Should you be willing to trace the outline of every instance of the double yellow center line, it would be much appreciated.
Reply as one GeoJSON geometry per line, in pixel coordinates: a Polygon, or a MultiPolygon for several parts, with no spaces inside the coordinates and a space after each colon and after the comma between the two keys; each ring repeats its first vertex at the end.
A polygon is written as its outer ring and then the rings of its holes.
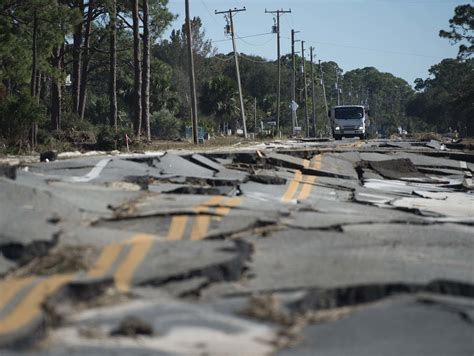
{"type": "MultiPolygon", "coordinates": [[[[45,300],[74,279],[80,278],[81,274],[59,274],[45,278],[25,277],[12,279],[0,282],[0,310],[4,308],[25,289],[26,293],[10,312],[4,318],[0,319],[0,334],[9,334],[27,325],[41,315],[42,304],[45,300]]],[[[86,276],[92,278],[101,278],[111,271],[113,266],[119,258],[125,248],[129,249],[126,255],[116,268],[113,277],[116,288],[123,292],[128,292],[132,283],[133,275],[148,253],[155,239],[152,235],[139,234],[126,241],[105,246],[102,250],[93,267],[87,271],[86,276]]]]}
{"type": "Polygon", "coordinates": [[[212,196],[210,199],[194,208],[194,210],[198,215],[194,217],[190,217],[187,215],[181,215],[173,216],[166,239],[169,241],[175,241],[183,239],[189,219],[191,220],[192,226],[190,236],[190,240],[202,240],[208,232],[211,220],[213,217],[210,213],[212,208],[215,207],[214,212],[216,219],[227,215],[230,213],[231,209],[241,204],[242,199],[238,197],[227,198],[223,196],[212,196]]]}
{"type": "MultiPolygon", "coordinates": [[[[62,287],[82,276],[78,274],[58,274],[46,278],[28,277],[14,278],[0,282],[0,311],[9,305],[16,296],[21,298],[11,311],[5,317],[0,319],[0,335],[7,335],[29,324],[36,318],[41,316],[42,305],[47,298],[51,296],[62,287]],[[23,291],[25,295],[21,297],[23,291]]],[[[152,247],[155,240],[154,235],[142,234],[137,234],[125,241],[106,245],[102,250],[94,265],[85,273],[88,278],[101,278],[112,272],[115,286],[120,292],[128,292],[133,282],[134,273],[144,260],[152,247]]],[[[228,215],[232,209],[241,203],[242,199],[238,197],[227,198],[223,196],[214,196],[194,209],[198,215],[194,218],[190,238],[192,240],[199,240],[205,237],[209,228],[212,215],[208,213],[213,209],[216,218],[228,215]]],[[[168,233],[167,240],[179,240],[183,237],[189,217],[182,215],[173,217],[168,233]]]]}
{"type": "MultiPolygon", "coordinates": [[[[303,200],[307,199],[310,195],[313,186],[316,180],[316,176],[304,176],[300,170],[297,170],[294,175],[293,179],[289,183],[288,187],[281,200],[284,202],[289,202],[295,199],[299,200],[303,200]]],[[[311,161],[307,160],[303,160],[303,167],[306,168],[321,169],[321,155],[316,155],[311,161]]]]}
{"type": "MultiPolygon", "coordinates": [[[[74,274],[65,274],[63,275],[57,275],[38,281],[27,293],[9,314],[0,320],[0,334],[8,334],[13,332],[26,325],[33,320],[41,315],[41,309],[42,305],[47,298],[52,295],[60,288],[74,278],[74,274]]],[[[28,277],[16,279],[8,280],[1,283],[0,288],[2,295],[0,307],[6,306],[11,299],[24,288],[30,285],[34,281],[34,277],[28,277]]]]}

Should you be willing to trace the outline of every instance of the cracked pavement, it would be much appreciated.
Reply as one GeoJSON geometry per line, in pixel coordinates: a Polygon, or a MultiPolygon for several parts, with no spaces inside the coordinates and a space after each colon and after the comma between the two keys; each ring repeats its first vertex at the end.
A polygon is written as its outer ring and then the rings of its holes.
{"type": "Polygon", "coordinates": [[[441,149],[434,142],[344,140],[340,141],[284,141],[224,148],[212,151],[83,156],[51,162],[1,163],[0,178],[0,354],[5,355],[61,355],[66,351],[74,355],[184,354],[411,355],[472,355],[474,351],[474,197],[472,179],[474,152],[441,149]]]}

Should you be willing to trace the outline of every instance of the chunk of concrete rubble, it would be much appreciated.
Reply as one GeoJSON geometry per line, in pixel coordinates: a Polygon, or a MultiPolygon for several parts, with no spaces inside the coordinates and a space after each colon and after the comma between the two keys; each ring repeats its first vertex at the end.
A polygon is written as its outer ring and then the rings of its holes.
{"type": "Polygon", "coordinates": [[[91,348],[102,354],[137,354],[141,353],[166,354],[204,354],[217,355],[228,354],[230,350],[238,350],[239,354],[265,355],[274,351],[271,341],[275,338],[276,332],[275,328],[236,316],[218,312],[209,307],[163,299],[144,301],[135,301],[121,305],[94,309],[69,317],[66,325],[51,332],[47,347],[44,351],[54,353],[65,348],[70,351],[88,353],[91,348]],[[130,338],[121,336],[106,337],[111,331],[116,329],[126,315],[132,315],[148,325],[154,330],[153,335],[144,335],[130,338]],[[91,332],[86,335],[80,330],[85,330],[95,328],[96,333],[91,332]]]}
{"type": "Polygon", "coordinates": [[[371,161],[367,162],[368,166],[379,174],[385,178],[392,179],[416,178],[425,178],[424,174],[420,173],[409,159],[392,159],[394,160],[378,161],[371,161]]]}
{"type": "Polygon", "coordinates": [[[115,336],[136,337],[140,335],[146,335],[151,336],[153,333],[153,327],[147,322],[139,318],[132,316],[126,316],[120,323],[117,328],[111,331],[110,335],[115,336]]]}
{"type": "Polygon", "coordinates": [[[10,260],[4,257],[3,254],[0,254],[0,276],[2,276],[4,275],[11,270],[16,266],[16,264],[10,260]]]}
{"type": "Polygon", "coordinates": [[[474,190],[473,178],[464,178],[462,186],[467,190],[471,190],[470,191],[474,190]]]}
{"type": "Polygon", "coordinates": [[[419,210],[422,214],[432,215],[434,213],[443,216],[462,219],[466,218],[474,220],[474,196],[464,193],[451,193],[447,195],[436,195],[432,193],[430,197],[406,197],[394,200],[390,204],[399,208],[415,209],[419,210]],[[442,199],[432,199],[437,196],[442,199]]]}
{"type": "Polygon", "coordinates": [[[58,156],[56,151],[45,151],[40,154],[40,161],[43,162],[51,162],[56,160],[58,156]]]}
{"type": "Polygon", "coordinates": [[[18,166],[16,165],[4,164],[0,164],[0,177],[5,177],[14,180],[16,179],[16,171],[18,166]]]}
{"type": "Polygon", "coordinates": [[[159,162],[157,165],[164,173],[176,175],[176,176],[212,178],[214,172],[212,169],[204,168],[203,166],[193,163],[178,155],[167,153],[159,158],[159,162]]]}

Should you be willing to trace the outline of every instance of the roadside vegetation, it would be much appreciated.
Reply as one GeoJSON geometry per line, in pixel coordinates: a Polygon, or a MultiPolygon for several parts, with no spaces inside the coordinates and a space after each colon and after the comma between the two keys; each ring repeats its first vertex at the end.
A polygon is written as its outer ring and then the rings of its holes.
{"type": "MultiPolygon", "coordinates": [[[[16,153],[47,148],[64,149],[124,149],[127,136],[134,147],[145,147],[154,140],[175,141],[185,138],[186,127],[191,127],[185,27],[172,30],[169,39],[162,36],[176,16],[168,11],[168,0],[76,0],[68,1],[46,0],[0,0],[0,151],[16,153]]],[[[314,64],[315,80],[315,104],[319,131],[324,129],[326,117],[322,83],[323,78],[329,107],[337,103],[336,73],[340,73],[339,86],[342,90],[342,103],[367,105],[379,133],[389,136],[402,126],[409,132],[432,131],[442,133],[455,130],[460,136],[474,136],[474,78],[473,45],[474,10],[470,4],[455,7],[455,14],[449,22],[450,29],[439,32],[441,36],[460,46],[458,58],[444,60],[432,67],[428,78],[415,80],[414,88],[404,80],[370,67],[345,72],[333,61],[314,64]]],[[[235,133],[239,126],[239,105],[233,54],[219,54],[206,36],[205,27],[199,17],[192,20],[200,126],[214,138],[229,130],[235,133]]],[[[277,63],[254,55],[241,53],[240,57],[242,81],[249,133],[255,130],[254,110],[256,105],[257,124],[276,120],[277,63]]],[[[284,136],[289,134],[291,118],[288,106],[291,84],[291,55],[282,57],[281,125],[284,136]]],[[[303,102],[302,78],[298,74],[297,101],[303,102]]],[[[305,60],[306,72],[310,73],[310,63],[305,60]]],[[[303,63],[300,56],[297,60],[298,69],[303,63]]],[[[313,104],[310,94],[309,107],[313,104]]]]}

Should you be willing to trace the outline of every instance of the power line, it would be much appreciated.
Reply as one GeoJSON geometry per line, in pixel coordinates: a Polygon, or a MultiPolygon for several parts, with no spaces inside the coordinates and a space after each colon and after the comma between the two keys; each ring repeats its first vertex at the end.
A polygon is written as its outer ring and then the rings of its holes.
{"type": "MultiPolygon", "coordinates": [[[[235,38],[242,39],[256,37],[272,34],[274,33],[263,33],[261,34],[257,34],[245,36],[237,37],[235,38]]],[[[211,42],[213,43],[229,41],[232,41],[231,37],[230,39],[212,40],[211,42]]]]}
{"type": "Polygon", "coordinates": [[[284,18],[286,23],[287,23],[288,27],[291,28],[292,26],[289,21],[287,17],[282,17],[284,18]]]}
{"type": "Polygon", "coordinates": [[[211,57],[211,59],[216,59],[223,62],[227,62],[233,59],[235,57],[231,56],[230,56],[224,59],[217,56],[213,56],[215,57],[211,57]]]}
{"type": "MultiPolygon", "coordinates": [[[[247,44],[247,45],[254,46],[258,47],[263,46],[267,44],[274,39],[272,38],[271,38],[263,43],[259,44],[254,44],[244,40],[243,37],[236,36],[236,38],[247,44]]],[[[269,33],[267,34],[271,34],[273,33],[269,33]]]]}
{"type": "MultiPolygon", "coordinates": [[[[408,52],[398,51],[379,49],[363,47],[350,45],[341,44],[330,42],[311,41],[311,42],[323,45],[327,45],[331,46],[347,48],[357,49],[369,51],[376,52],[391,54],[396,54],[410,56],[429,58],[438,59],[443,59],[443,57],[438,56],[424,55],[424,54],[408,52]]],[[[288,37],[281,37],[290,40],[292,40],[288,37]]]]}
{"type": "Polygon", "coordinates": [[[346,45],[329,42],[312,41],[312,42],[324,45],[328,45],[332,46],[350,48],[363,50],[377,52],[392,54],[396,54],[412,56],[429,58],[440,59],[441,57],[426,55],[415,53],[398,51],[379,49],[370,48],[357,46],[350,45],[346,45]]]}
{"type": "Polygon", "coordinates": [[[293,17],[293,13],[290,13],[290,15],[292,26],[290,27],[294,28],[295,26],[294,18],[293,17]]]}
{"type": "Polygon", "coordinates": [[[252,59],[249,57],[240,53],[238,53],[239,57],[248,61],[256,63],[260,63],[265,64],[270,62],[266,60],[260,60],[262,61],[258,60],[252,59]]]}
{"type": "Polygon", "coordinates": [[[217,25],[222,26],[222,23],[219,23],[216,19],[214,14],[212,14],[211,10],[209,8],[203,0],[201,0],[202,5],[203,4],[210,16],[217,25]]]}

